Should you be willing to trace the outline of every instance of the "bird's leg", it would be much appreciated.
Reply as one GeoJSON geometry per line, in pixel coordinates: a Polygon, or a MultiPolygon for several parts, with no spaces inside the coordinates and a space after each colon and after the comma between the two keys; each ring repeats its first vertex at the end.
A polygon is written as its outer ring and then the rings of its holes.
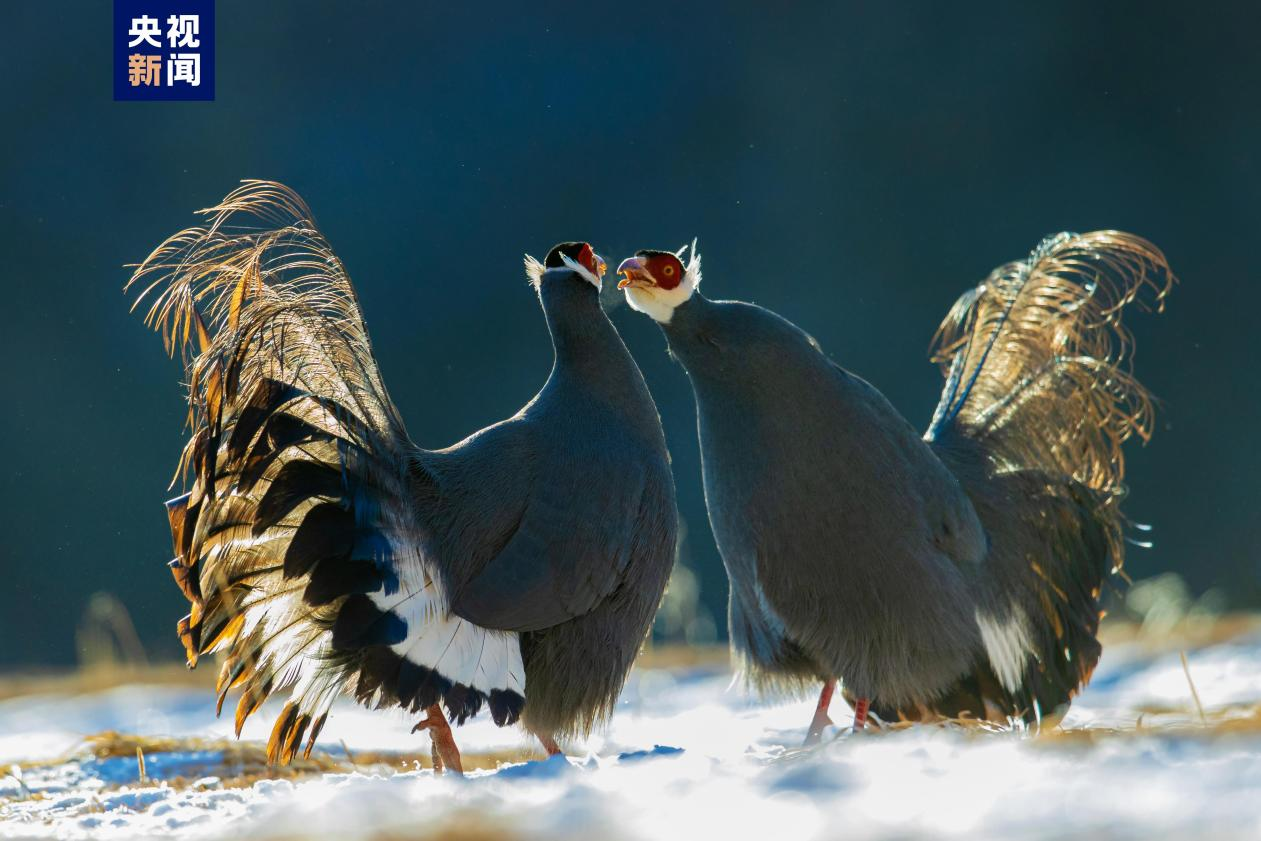
{"type": "Polygon", "coordinates": [[[444,773],[444,764],[436,740],[431,738],[431,757],[433,768],[435,775],[440,775],[444,773]]]}
{"type": "Polygon", "coordinates": [[[431,748],[435,773],[442,774],[445,768],[458,775],[463,775],[461,758],[449,724],[439,705],[434,704],[426,709],[426,718],[416,724],[411,731],[414,733],[420,730],[429,730],[432,744],[431,748]]]}
{"type": "Polygon", "coordinates": [[[562,750],[553,737],[549,734],[538,734],[538,738],[548,756],[550,757],[562,754],[562,750]]]}
{"type": "Polygon", "coordinates": [[[836,679],[829,679],[824,682],[813,719],[810,725],[803,747],[808,747],[818,744],[821,739],[823,731],[827,726],[833,723],[828,715],[828,710],[836,685],[836,679]]]}
{"type": "Polygon", "coordinates": [[[864,729],[870,704],[869,698],[860,698],[856,700],[854,707],[854,721],[853,728],[854,732],[864,729]]]}

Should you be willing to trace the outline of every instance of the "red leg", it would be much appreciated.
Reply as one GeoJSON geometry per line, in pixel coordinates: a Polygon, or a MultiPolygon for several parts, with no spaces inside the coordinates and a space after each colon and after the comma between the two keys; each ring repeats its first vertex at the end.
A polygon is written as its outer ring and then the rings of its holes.
{"type": "Polygon", "coordinates": [[[856,732],[863,729],[866,723],[870,702],[869,698],[860,698],[856,700],[854,708],[854,721],[853,730],[856,732]]]}
{"type": "Polygon", "coordinates": [[[539,740],[549,757],[563,754],[561,749],[552,736],[548,735],[538,735],[539,740]]]}
{"type": "Polygon", "coordinates": [[[819,743],[824,729],[833,723],[827,714],[836,686],[836,679],[829,679],[824,682],[813,719],[810,725],[803,747],[809,747],[819,743]]]}
{"type": "Polygon", "coordinates": [[[449,724],[439,705],[435,704],[426,709],[426,718],[412,727],[413,734],[419,730],[429,730],[432,743],[432,755],[435,773],[443,773],[444,767],[457,775],[463,775],[461,757],[449,724]]]}

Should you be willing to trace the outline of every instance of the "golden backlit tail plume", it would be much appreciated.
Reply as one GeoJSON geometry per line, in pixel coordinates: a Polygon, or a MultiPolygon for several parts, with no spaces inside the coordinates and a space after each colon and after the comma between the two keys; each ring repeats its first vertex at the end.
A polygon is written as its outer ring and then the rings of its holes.
{"type": "Polygon", "coordinates": [[[382,431],[395,432],[402,427],[380,380],[355,291],[342,264],[314,222],[310,211],[299,195],[279,183],[250,180],[228,195],[217,205],[199,212],[210,218],[207,225],[188,228],[166,239],[137,267],[127,289],[140,289],[133,310],[156,292],[145,321],[161,333],[169,353],[179,348],[189,369],[191,409],[216,409],[221,397],[221,376],[249,374],[310,383],[313,391],[352,401],[382,431]]]}
{"type": "Polygon", "coordinates": [[[964,294],[949,312],[933,340],[932,359],[941,365],[947,381],[927,436],[931,440],[943,439],[951,429],[983,443],[998,469],[1037,469],[1069,477],[1094,490],[1117,495],[1123,491],[1123,442],[1133,435],[1147,441],[1154,421],[1151,397],[1131,373],[1133,341],[1120,318],[1128,304],[1159,310],[1175,279],[1161,250],[1143,238],[1116,231],[1099,231],[1080,235],[1065,233],[1046,238],[1026,260],[1001,265],[980,285],[964,294]]]}
{"type": "Polygon", "coordinates": [[[1043,240],[1025,260],[1002,265],[956,302],[934,337],[932,356],[947,380],[926,438],[959,478],[985,528],[991,549],[976,590],[978,622],[989,660],[934,703],[937,713],[953,714],[965,709],[1019,716],[1032,723],[1061,712],[1090,677],[1102,651],[1098,639],[1102,589],[1124,564],[1126,521],[1120,509],[1125,493],[1123,443],[1134,436],[1146,442],[1153,431],[1153,399],[1132,373],[1134,343],[1121,318],[1126,307],[1160,310],[1175,279],[1161,250],[1144,239],[1112,230],[1081,234],[1062,233],[1043,240]]]}
{"type": "Polygon", "coordinates": [[[146,321],[163,335],[169,352],[180,350],[188,378],[191,435],[180,461],[188,492],[167,504],[176,558],[169,565],[192,609],[177,628],[192,667],[206,652],[227,652],[217,685],[220,707],[229,689],[240,688],[236,729],[275,691],[294,687],[269,744],[269,760],[285,762],[313,744],[334,697],[359,671],[362,663],[333,646],[335,626],[349,591],[388,576],[396,588],[399,568],[412,570],[422,588],[427,569],[417,557],[410,566],[400,559],[416,543],[405,470],[411,445],[374,362],[355,293],[343,267],[297,195],[282,185],[250,180],[205,212],[209,224],[184,230],[167,239],[136,270],[127,288],[142,290],[136,305],[153,297],[146,321]],[[353,545],[374,562],[356,565],[333,555],[351,556],[353,545]]]}

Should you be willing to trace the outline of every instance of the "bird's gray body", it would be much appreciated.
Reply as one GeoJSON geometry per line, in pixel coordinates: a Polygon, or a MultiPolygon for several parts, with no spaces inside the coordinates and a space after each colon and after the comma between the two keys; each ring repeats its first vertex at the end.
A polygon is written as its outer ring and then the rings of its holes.
{"type": "MultiPolygon", "coordinates": [[[[973,717],[1034,722],[1062,710],[1091,675],[1101,651],[1097,637],[1102,586],[1123,562],[1124,441],[1152,434],[1152,401],[1130,370],[1132,338],[1119,319],[1126,305],[1160,307],[1174,280],[1164,255],[1148,241],[1115,230],[1048,236],[1023,260],[1003,264],[957,300],[934,338],[933,359],[941,365],[945,385],[932,421],[922,438],[874,387],[832,363],[811,337],[776,314],[747,303],[710,301],[696,293],[701,267],[695,248],[685,271],[678,253],[642,250],[620,266],[630,305],[657,320],[694,386],[707,505],[714,534],[731,578],[730,638],[754,686],[800,688],[811,679],[841,679],[847,696],[886,720],[973,717]]],[[[828,682],[810,735],[825,719],[828,682]]],[[[856,723],[868,709],[856,703],[856,723]]]]}
{"type": "Polygon", "coordinates": [[[968,669],[982,652],[970,583],[987,552],[985,532],[959,483],[916,432],[875,388],[832,363],[807,334],[777,315],[751,304],[710,301],[697,294],[679,308],[664,329],[672,351],[688,372],[695,391],[706,498],[712,527],[731,579],[730,624],[733,645],[747,660],[755,683],[838,675],[852,693],[900,705],[942,691],[968,669]]]}
{"type": "Polygon", "coordinates": [[[580,729],[611,706],[651,623],[673,564],[677,526],[673,478],[658,413],[640,371],[600,307],[597,290],[571,272],[553,270],[543,277],[539,292],[555,348],[555,366],[539,394],[514,417],[492,426],[445,450],[418,452],[420,517],[433,526],[432,554],[441,561],[455,613],[484,628],[520,632],[527,687],[524,722],[542,734],[580,729]]]}
{"type": "Polygon", "coordinates": [[[545,739],[586,730],[611,709],[664,591],[675,554],[677,523],[673,480],[657,410],[636,365],[598,303],[599,263],[589,243],[561,243],[542,264],[527,258],[527,271],[547,319],[556,357],[550,375],[539,394],[517,414],[441,451],[417,448],[385,387],[350,278],[298,195],[278,183],[247,182],[207,212],[212,221],[169,237],[136,272],[154,298],[149,319],[186,353],[192,434],[181,459],[192,479],[187,493],[166,503],[176,557],[168,567],[192,609],[176,626],[191,667],[207,653],[223,652],[217,687],[221,702],[237,688],[236,730],[274,693],[290,690],[268,744],[269,760],[283,763],[312,748],[339,693],[350,693],[366,705],[426,712],[425,727],[442,718],[439,703],[458,724],[485,710],[501,726],[520,721],[545,739]]]}

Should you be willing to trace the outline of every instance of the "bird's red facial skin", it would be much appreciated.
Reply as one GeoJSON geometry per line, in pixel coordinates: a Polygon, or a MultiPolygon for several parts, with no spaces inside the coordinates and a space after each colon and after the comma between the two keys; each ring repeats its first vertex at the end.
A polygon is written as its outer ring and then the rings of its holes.
{"type": "Polygon", "coordinates": [[[643,264],[660,289],[671,290],[675,288],[683,281],[684,269],[680,261],[676,256],[669,254],[653,256],[643,264]]]}
{"type": "Polygon", "coordinates": [[[587,243],[583,243],[577,258],[577,262],[591,273],[598,281],[602,279],[607,269],[606,263],[602,257],[594,251],[591,245],[587,243]]]}
{"type": "Polygon", "coordinates": [[[595,254],[590,244],[584,243],[577,258],[577,262],[598,277],[599,274],[595,254]]]}

